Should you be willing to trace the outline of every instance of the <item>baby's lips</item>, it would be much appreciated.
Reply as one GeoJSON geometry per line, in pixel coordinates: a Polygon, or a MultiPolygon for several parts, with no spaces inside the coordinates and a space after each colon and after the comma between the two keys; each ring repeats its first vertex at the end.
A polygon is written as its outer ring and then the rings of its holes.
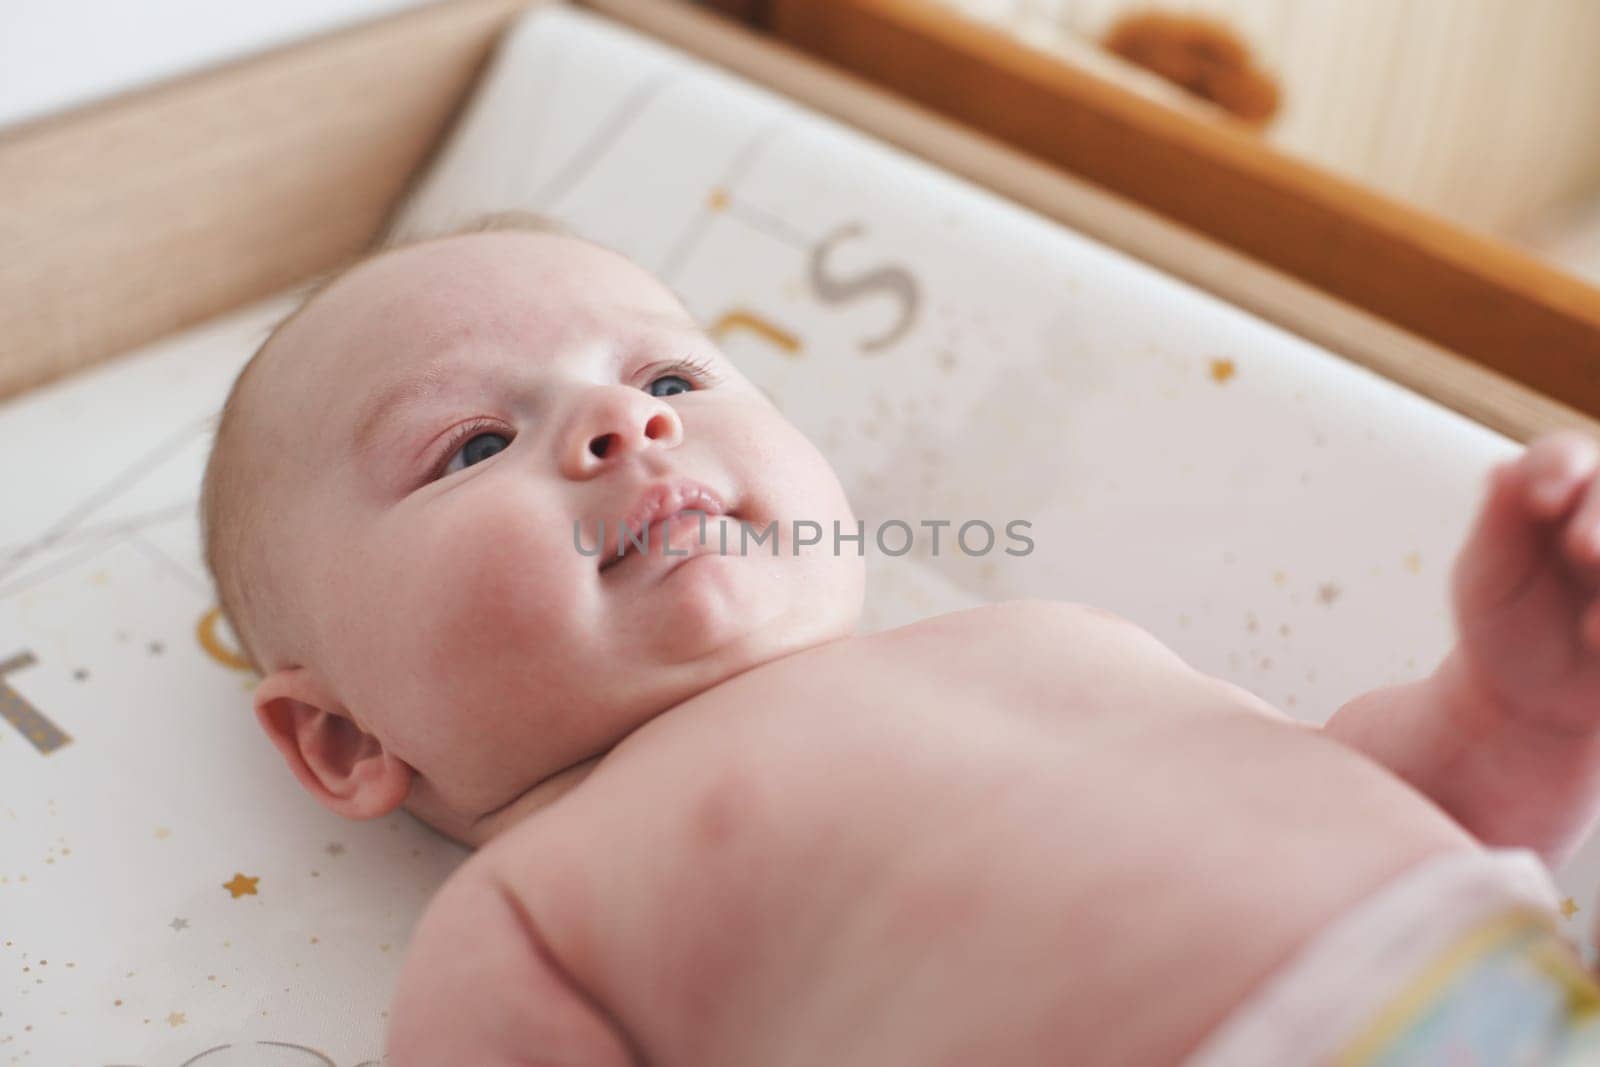
{"type": "Polygon", "coordinates": [[[691,479],[671,479],[653,483],[642,490],[626,517],[620,520],[605,520],[599,566],[602,571],[615,564],[621,557],[618,553],[625,531],[632,533],[635,542],[640,532],[682,511],[692,510],[705,512],[710,517],[727,513],[721,497],[703,484],[691,479]]]}
{"type": "MultiPolygon", "coordinates": [[[[648,528],[645,545],[649,553],[673,557],[682,557],[692,550],[716,541],[710,530],[710,521],[714,516],[697,509],[686,509],[658,520],[648,528]]],[[[628,547],[628,555],[638,554],[631,543],[628,547]]]]}
{"type": "Polygon", "coordinates": [[[601,568],[602,571],[625,560],[641,555],[668,557],[684,557],[694,548],[704,546],[711,538],[707,529],[708,513],[686,509],[656,520],[642,531],[635,527],[622,543],[622,555],[608,558],[601,568]]]}

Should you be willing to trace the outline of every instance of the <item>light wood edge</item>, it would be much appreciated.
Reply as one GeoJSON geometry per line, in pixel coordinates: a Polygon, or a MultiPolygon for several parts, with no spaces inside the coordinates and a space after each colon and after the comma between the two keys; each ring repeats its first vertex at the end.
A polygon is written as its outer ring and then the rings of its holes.
{"type": "Polygon", "coordinates": [[[536,0],[450,0],[362,24],[4,131],[0,136],[0,378],[2,399],[291,286],[352,257],[374,238],[448,128],[507,22],[536,0]]]}
{"type": "Polygon", "coordinates": [[[663,0],[584,0],[583,5],[852,125],[1186,281],[1514,439],[1525,442],[1542,432],[1566,426],[1600,434],[1600,422],[1501,374],[1481,366],[1136,205],[1042,163],[1010,147],[722,19],[663,0]]]}
{"type": "Polygon", "coordinates": [[[1189,227],[1448,349],[1594,415],[1600,415],[1600,290],[1511,246],[1349,181],[1267,144],[1239,123],[1209,120],[1160,104],[943,5],[912,0],[771,0],[765,17],[771,32],[820,58],[1189,227]]]}

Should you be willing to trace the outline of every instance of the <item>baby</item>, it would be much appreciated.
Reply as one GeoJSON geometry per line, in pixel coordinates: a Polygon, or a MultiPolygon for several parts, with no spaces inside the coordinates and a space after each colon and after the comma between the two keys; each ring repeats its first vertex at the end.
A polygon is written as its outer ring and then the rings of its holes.
{"type": "Polygon", "coordinates": [[[1498,469],[1451,578],[1459,642],[1427,679],[1357,697],[1320,729],[1291,720],[1239,687],[1201,673],[1127,619],[1085,605],[1039,601],[998,603],[860,636],[865,566],[855,551],[795,539],[794,519],[855,531],[851,506],[825,458],[716,347],[666,288],[620,255],[512,215],[372,256],[327,283],[271,336],[232,388],[205,478],[206,556],[230,624],[263,676],[253,698],[258,720],[304,788],[339,815],[368,819],[401,807],[479,851],[443,886],[416,930],[390,1014],[390,1065],[781,1067],[1399,1063],[1600,1062],[1595,988],[1555,929],[1548,875],[1581,841],[1600,805],[1600,447],[1576,433],[1550,435],[1498,469]],[[778,540],[739,552],[737,530],[770,527],[778,540]]]}

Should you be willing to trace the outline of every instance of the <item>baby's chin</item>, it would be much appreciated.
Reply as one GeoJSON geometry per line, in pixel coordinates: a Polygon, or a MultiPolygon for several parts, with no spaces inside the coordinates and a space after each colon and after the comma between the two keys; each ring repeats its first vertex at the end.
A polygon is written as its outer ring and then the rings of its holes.
{"type": "Polygon", "coordinates": [[[818,573],[815,567],[786,575],[778,588],[768,581],[775,564],[789,563],[759,555],[711,554],[688,560],[650,591],[656,595],[626,605],[630,628],[650,650],[648,660],[672,665],[699,665],[710,683],[724,676],[856,631],[861,615],[860,585],[843,573],[818,573]]]}
{"type": "Polygon", "coordinates": [[[837,605],[831,610],[822,610],[816,605],[789,605],[768,602],[736,618],[697,618],[690,621],[680,620],[663,655],[675,657],[682,666],[683,684],[678,687],[675,703],[712,688],[735,675],[816,646],[855,634],[860,613],[837,605]]]}

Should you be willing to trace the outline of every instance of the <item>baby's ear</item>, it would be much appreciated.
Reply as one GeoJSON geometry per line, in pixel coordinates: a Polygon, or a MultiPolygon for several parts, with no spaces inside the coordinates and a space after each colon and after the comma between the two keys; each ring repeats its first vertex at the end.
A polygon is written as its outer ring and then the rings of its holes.
{"type": "Polygon", "coordinates": [[[307,667],[275,670],[258,684],[253,698],[257,719],[302,785],[323,805],[345,818],[369,819],[390,813],[407,798],[413,773],[409,766],[385,750],[380,740],[357,725],[307,667]]]}

